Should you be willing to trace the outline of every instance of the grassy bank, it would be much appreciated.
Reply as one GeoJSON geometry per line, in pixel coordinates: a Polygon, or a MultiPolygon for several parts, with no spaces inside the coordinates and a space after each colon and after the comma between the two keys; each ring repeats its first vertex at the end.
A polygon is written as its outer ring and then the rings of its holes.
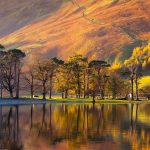
{"type": "MultiPolygon", "coordinates": [[[[132,104],[137,103],[137,104],[144,103],[150,103],[150,100],[138,100],[140,101],[133,100],[135,101],[127,100],[95,100],[95,103],[105,104],[109,103],[107,104],[127,104],[134,103],[132,104]]],[[[88,103],[92,103],[94,102],[90,99],[61,99],[59,100],[53,99],[51,100],[59,103],[86,103],[84,104],[88,103]]]]}
{"type": "MultiPolygon", "coordinates": [[[[66,99],[54,98],[50,100],[50,99],[45,100],[47,101],[40,99],[23,98],[18,99],[6,98],[2,98],[4,99],[0,99],[0,105],[24,105],[41,104],[50,104],[48,103],[57,104],[93,104],[93,103],[92,99],[80,99],[70,98],[66,99]]],[[[138,100],[140,101],[133,100],[135,101],[127,100],[111,100],[105,99],[107,100],[96,100],[95,103],[98,104],[150,104],[150,100],[138,100]]]]}
{"type": "MultiPolygon", "coordinates": [[[[61,97],[53,96],[52,99],[50,99],[47,97],[46,101],[49,102],[65,103],[86,103],[84,104],[89,103],[93,103],[92,98],[87,98],[89,99],[85,98],[87,99],[81,98],[80,99],[74,98],[70,98],[62,99],[61,97]]],[[[121,104],[136,103],[150,103],[150,100],[137,100],[139,101],[135,100],[122,100],[116,99],[118,100],[114,99],[109,99],[101,100],[97,99],[96,98],[95,103],[99,103],[103,104],[108,103],[117,104],[121,104]]],[[[42,99],[41,95],[38,99],[37,97],[38,101],[39,99],[42,100],[42,99]]],[[[27,97],[25,97],[29,99],[31,98],[27,97]]],[[[34,99],[36,100],[36,98],[34,99]]]]}

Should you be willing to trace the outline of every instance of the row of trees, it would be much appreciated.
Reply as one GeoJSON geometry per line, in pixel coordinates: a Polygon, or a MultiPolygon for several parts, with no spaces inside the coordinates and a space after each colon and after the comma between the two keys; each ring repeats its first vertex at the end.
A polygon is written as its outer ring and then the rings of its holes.
{"type": "Polygon", "coordinates": [[[116,98],[117,96],[122,97],[127,97],[128,93],[129,93],[130,87],[128,83],[128,80],[126,79],[121,78],[121,77],[117,71],[112,70],[110,64],[109,65],[106,61],[96,60],[88,61],[88,58],[84,57],[81,55],[74,55],[67,60],[65,61],[60,60],[57,58],[53,58],[49,59],[39,60],[33,65],[31,65],[29,71],[24,75],[24,79],[28,82],[25,82],[25,89],[30,89],[31,96],[33,99],[33,95],[37,92],[38,94],[40,91],[43,96],[43,99],[46,99],[46,94],[50,93],[49,94],[49,97],[51,100],[52,96],[52,92],[58,93],[62,95],[62,98],[68,98],[68,96],[72,97],[81,98],[87,98],[92,97],[94,102],[96,97],[103,99],[106,97],[109,97],[116,98]]]}
{"type": "Polygon", "coordinates": [[[0,76],[1,98],[2,96],[2,90],[4,89],[9,92],[11,97],[19,97],[19,90],[31,92],[30,93],[32,99],[36,94],[42,94],[44,100],[49,92],[49,99],[51,99],[53,94],[61,94],[63,98],[73,97],[80,98],[87,98],[92,97],[94,102],[96,97],[103,99],[107,97],[115,99],[116,98],[122,98],[127,99],[129,93],[132,93],[132,99],[134,99],[134,84],[136,88],[136,99],[139,100],[139,90],[138,86],[140,77],[142,76],[143,68],[145,66],[149,63],[150,50],[150,46],[145,47],[135,48],[131,57],[122,64],[117,67],[112,66],[105,61],[99,60],[88,60],[88,58],[81,55],[75,55],[64,61],[57,58],[41,59],[38,60],[32,64],[28,65],[28,69],[21,75],[22,66],[23,62],[23,58],[25,57],[25,53],[18,49],[6,50],[1,44],[0,49],[0,76]]]}
{"type": "Polygon", "coordinates": [[[30,86],[31,96],[32,98],[34,89],[37,89],[37,87],[41,87],[43,98],[44,99],[46,98],[46,94],[47,94],[49,90],[49,98],[51,98],[52,94],[52,90],[62,94],[62,98],[68,98],[68,95],[76,95],[77,99],[82,97],[87,98],[91,95],[93,95],[94,100],[97,93],[101,94],[104,98],[104,90],[103,86],[105,85],[107,81],[105,81],[107,78],[106,71],[109,66],[106,61],[95,61],[95,60],[88,63],[88,59],[80,55],[75,55],[65,62],[56,58],[53,58],[45,60],[38,60],[36,64],[32,65],[30,70],[26,76],[27,77],[25,77],[28,82],[28,86],[30,86]],[[40,84],[35,86],[35,82],[36,83],[40,84]]]}
{"type": "Polygon", "coordinates": [[[134,84],[135,82],[136,95],[136,99],[139,100],[139,80],[143,75],[143,70],[150,62],[150,44],[147,45],[142,47],[137,47],[134,49],[132,54],[130,58],[126,60],[125,60],[124,64],[128,70],[127,69],[125,73],[129,74],[130,76],[131,85],[132,91],[132,101],[134,98],[134,84]]]}
{"type": "Polygon", "coordinates": [[[25,56],[26,56],[25,53],[18,49],[12,49],[5,51],[5,47],[1,45],[0,46],[0,88],[1,98],[3,95],[3,89],[10,93],[10,97],[14,97],[19,98],[20,84],[20,78],[22,65],[22,61],[25,56]],[[15,92],[15,96],[14,94],[15,92]]]}

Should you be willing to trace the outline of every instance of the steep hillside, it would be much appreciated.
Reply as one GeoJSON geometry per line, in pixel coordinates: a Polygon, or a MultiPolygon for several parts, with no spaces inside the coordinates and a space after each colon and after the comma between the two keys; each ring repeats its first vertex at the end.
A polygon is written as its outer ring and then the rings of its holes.
{"type": "Polygon", "coordinates": [[[21,48],[27,52],[31,56],[35,54],[35,53],[39,53],[45,56],[56,56],[66,58],[71,55],[75,53],[79,53],[84,54],[93,58],[107,58],[111,61],[118,60],[116,59],[122,60],[126,58],[131,54],[133,47],[143,44],[150,39],[150,1],[146,0],[80,0],[72,0],[65,4],[60,6],[59,8],[46,18],[39,21],[26,26],[18,30],[11,34],[0,39],[0,42],[8,47],[17,47],[21,48]]]}
{"type": "Polygon", "coordinates": [[[0,37],[1,37],[15,31],[16,30],[22,27],[35,21],[43,18],[46,17],[56,10],[63,4],[64,0],[24,0],[1,0],[0,3],[0,37]]]}

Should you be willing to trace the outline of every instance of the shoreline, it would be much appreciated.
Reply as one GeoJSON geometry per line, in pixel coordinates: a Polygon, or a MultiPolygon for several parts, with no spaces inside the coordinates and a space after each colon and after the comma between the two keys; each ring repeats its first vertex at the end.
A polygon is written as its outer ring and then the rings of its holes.
{"type": "MultiPolygon", "coordinates": [[[[93,102],[91,99],[68,99],[70,98],[66,99],[51,99],[51,100],[49,99],[45,100],[39,99],[23,98],[16,99],[12,98],[3,98],[1,99],[0,100],[0,106],[4,106],[21,105],[31,105],[35,104],[33,105],[46,104],[93,104],[93,102]]],[[[111,100],[105,99],[107,100],[95,100],[95,103],[94,104],[150,104],[150,100],[138,100],[140,101],[133,100],[135,101],[127,100],[111,100]]]]}

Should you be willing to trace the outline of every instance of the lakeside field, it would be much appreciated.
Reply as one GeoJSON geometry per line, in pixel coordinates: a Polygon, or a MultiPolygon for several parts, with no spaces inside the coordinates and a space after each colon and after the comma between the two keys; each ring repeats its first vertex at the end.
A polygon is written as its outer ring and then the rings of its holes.
{"type": "MultiPolygon", "coordinates": [[[[66,99],[54,98],[50,100],[50,99],[45,100],[39,99],[24,98],[16,99],[6,98],[2,98],[4,99],[0,99],[0,105],[4,106],[15,105],[31,105],[36,104],[34,105],[39,104],[58,104],[56,103],[60,104],[62,103],[69,104],[88,104],[93,103],[92,99],[82,99],[70,98],[66,99]]],[[[107,100],[95,100],[95,103],[98,104],[149,104],[150,102],[150,100],[121,100],[117,99],[119,100],[105,99],[107,100]]]]}

